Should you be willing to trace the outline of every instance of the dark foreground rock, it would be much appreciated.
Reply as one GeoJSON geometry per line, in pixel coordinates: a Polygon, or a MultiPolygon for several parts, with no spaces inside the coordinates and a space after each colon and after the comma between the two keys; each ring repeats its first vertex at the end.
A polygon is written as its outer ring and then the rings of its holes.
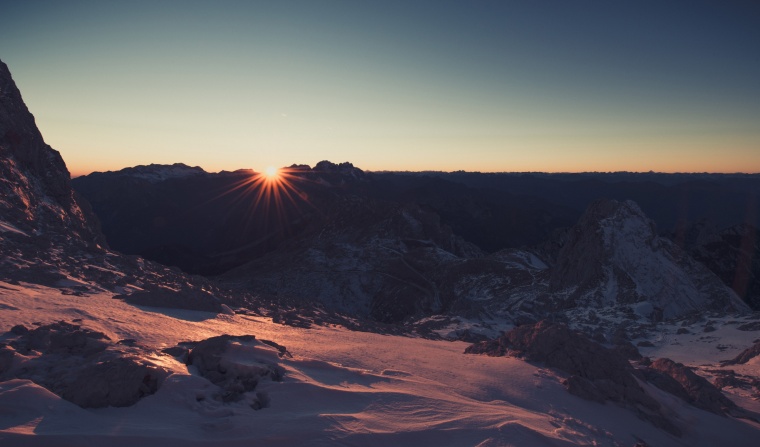
{"type": "Polygon", "coordinates": [[[721,362],[722,365],[729,365],[744,364],[756,356],[760,355],[760,341],[751,346],[740,353],[732,359],[721,362]]]}
{"type": "Polygon", "coordinates": [[[0,380],[19,379],[28,379],[69,401],[84,408],[95,408],[111,406],[120,407],[133,405],[142,398],[155,393],[169,372],[144,360],[137,348],[129,347],[113,342],[103,333],[86,329],[63,321],[38,327],[32,330],[23,330],[16,325],[11,333],[17,336],[0,349],[0,380]]]}
{"type": "MultiPolygon", "coordinates": [[[[0,382],[13,379],[28,379],[82,408],[119,407],[131,406],[143,398],[157,392],[171,371],[155,365],[149,359],[157,353],[131,339],[114,341],[104,333],[88,329],[76,324],[62,321],[30,329],[17,324],[3,336],[7,343],[0,343],[0,382]]],[[[222,402],[244,402],[256,410],[269,406],[269,395],[256,389],[261,380],[280,381],[285,371],[278,364],[281,358],[292,356],[285,347],[273,341],[259,340],[253,335],[234,336],[222,335],[195,342],[185,342],[163,350],[186,364],[191,373],[197,373],[219,387],[211,397],[222,402]]]]}

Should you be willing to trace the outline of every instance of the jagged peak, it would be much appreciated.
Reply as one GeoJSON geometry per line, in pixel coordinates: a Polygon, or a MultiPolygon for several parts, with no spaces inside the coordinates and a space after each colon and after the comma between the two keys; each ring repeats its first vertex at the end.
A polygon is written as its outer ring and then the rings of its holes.
{"type": "Polygon", "coordinates": [[[609,199],[598,199],[589,205],[578,223],[581,224],[592,222],[599,222],[607,220],[618,220],[634,218],[646,221],[650,220],[635,201],[631,200],[620,201],[609,199]]]}
{"type": "Polygon", "coordinates": [[[38,234],[55,234],[64,238],[78,236],[87,244],[103,245],[105,240],[98,230],[96,220],[89,212],[86,204],[79,203],[70,184],[70,174],[60,154],[45,143],[32,115],[25,104],[6,64],[0,61],[0,178],[5,180],[0,188],[0,194],[4,199],[0,206],[4,218],[8,223],[38,234]]]}
{"type": "Polygon", "coordinates": [[[321,172],[340,173],[360,173],[364,174],[362,170],[356,167],[350,162],[344,162],[337,164],[331,162],[326,160],[324,160],[317,163],[313,169],[313,171],[321,172]]]}
{"type": "Polygon", "coordinates": [[[655,225],[634,201],[599,200],[591,204],[579,221],[571,230],[567,241],[561,250],[551,276],[550,286],[553,291],[564,293],[570,291],[569,299],[599,304],[627,305],[644,301],[651,303],[666,319],[701,309],[746,309],[737,297],[717,277],[670,242],[658,236],[655,225]]]}

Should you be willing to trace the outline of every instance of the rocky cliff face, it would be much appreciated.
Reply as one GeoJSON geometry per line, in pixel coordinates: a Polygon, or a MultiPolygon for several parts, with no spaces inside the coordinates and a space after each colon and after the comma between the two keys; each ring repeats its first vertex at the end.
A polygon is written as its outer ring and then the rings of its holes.
{"type": "Polygon", "coordinates": [[[672,242],[657,235],[655,224],[645,216],[639,207],[632,201],[620,202],[603,199],[592,204],[576,225],[569,232],[567,241],[561,249],[549,281],[550,291],[563,297],[570,306],[582,304],[610,305],[627,304],[655,317],[671,318],[698,310],[747,310],[747,306],[707,268],[695,261],[672,242]]]}
{"type": "Polygon", "coordinates": [[[672,236],[674,242],[685,249],[692,257],[706,266],[714,273],[754,310],[760,310],[760,231],[753,225],[745,223],[720,230],[709,221],[701,220],[685,228],[672,236]]]}
{"type": "Polygon", "coordinates": [[[45,143],[35,123],[34,117],[27,109],[6,65],[0,61],[0,220],[5,228],[14,228],[22,233],[77,240],[91,246],[104,245],[104,239],[98,230],[96,221],[88,206],[79,201],[70,185],[70,175],[60,154],[45,143]]]}
{"type": "MultiPolygon", "coordinates": [[[[111,291],[128,300],[142,304],[219,311],[223,302],[232,303],[233,297],[204,279],[189,277],[175,270],[134,257],[127,257],[108,250],[95,218],[86,201],[79,199],[70,184],[70,175],[60,154],[45,143],[12,78],[6,65],[0,62],[0,279],[11,283],[26,282],[58,288],[64,294],[86,295],[91,292],[111,291]]],[[[187,169],[176,168],[174,173],[187,173],[187,169]]]]}

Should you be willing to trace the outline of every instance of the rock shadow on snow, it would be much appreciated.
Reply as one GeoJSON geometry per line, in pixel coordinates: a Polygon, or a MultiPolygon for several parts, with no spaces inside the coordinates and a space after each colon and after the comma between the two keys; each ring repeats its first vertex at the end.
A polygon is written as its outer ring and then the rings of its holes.
{"type": "Polygon", "coordinates": [[[512,356],[539,363],[560,370],[568,375],[563,384],[570,393],[585,399],[601,403],[610,402],[631,410],[639,417],[676,436],[680,436],[682,432],[678,425],[668,417],[666,409],[642,387],[641,382],[648,382],[698,408],[723,416],[728,415],[756,420],[756,415],[740,408],[706,380],[684,366],[667,359],[659,359],[651,363],[643,358],[636,369],[620,352],[605,347],[570,329],[564,324],[541,321],[535,324],[519,326],[496,339],[474,344],[466,349],[465,353],[495,356],[512,356]]]}

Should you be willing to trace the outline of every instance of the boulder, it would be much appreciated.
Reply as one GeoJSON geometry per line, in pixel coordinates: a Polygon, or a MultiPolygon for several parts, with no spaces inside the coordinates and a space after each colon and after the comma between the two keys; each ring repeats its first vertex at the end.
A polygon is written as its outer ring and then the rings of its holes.
{"type": "Polygon", "coordinates": [[[752,346],[744,350],[732,359],[721,362],[722,365],[729,365],[744,364],[756,356],[760,355],[760,341],[752,346]]]}
{"type": "Polygon", "coordinates": [[[721,391],[704,378],[699,376],[686,366],[666,358],[660,358],[651,363],[649,369],[663,374],[668,377],[652,375],[651,370],[647,377],[654,385],[683,399],[698,408],[720,415],[724,415],[728,412],[737,408],[736,404],[725,396],[721,391]]]}
{"type": "Polygon", "coordinates": [[[84,408],[96,408],[110,406],[120,407],[133,405],[142,398],[156,392],[163,381],[170,373],[166,370],[152,364],[141,356],[137,348],[113,342],[105,334],[62,321],[25,331],[16,331],[18,336],[0,349],[0,375],[4,379],[17,378],[30,380],[67,400],[84,408]]]}
{"type": "MultiPolygon", "coordinates": [[[[224,402],[232,402],[242,400],[245,394],[255,390],[260,380],[269,380],[280,381],[284,371],[272,361],[272,357],[277,358],[287,351],[283,346],[269,342],[260,342],[252,335],[236,336],[222,335],[198,342],[188,353],[186,363],[195,367],[201,376],[220,387],[220,391],[215,397],[224,402]]],[[[258,393],[251,403],[252,408],[258,409],[268,406],[269,398],[263,393],[258,393]]]]}

